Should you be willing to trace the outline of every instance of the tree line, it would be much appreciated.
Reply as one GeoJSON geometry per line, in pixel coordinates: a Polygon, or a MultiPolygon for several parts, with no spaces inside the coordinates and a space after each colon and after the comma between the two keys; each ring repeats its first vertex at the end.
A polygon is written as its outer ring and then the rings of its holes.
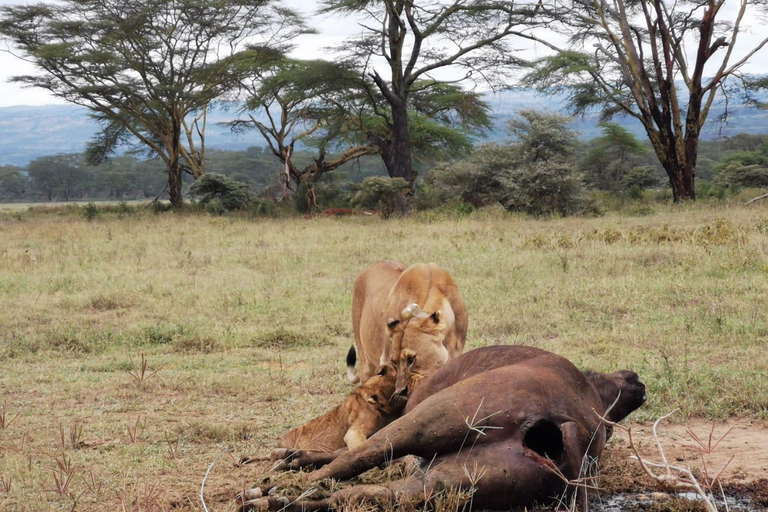
{"type": "MultiPolygon", "coordinates": [[[[546,111],[524,110],[509,122],[509,142],[479,144],[470,155],[436,162],[419,170],[423,176],[411,191],[406,180],[389,178],[385,166],[374,156],[363,157],[316,184],[311,194],[306,187],[294,195],[293,208],[302,214],[334,207],[380,209],[387,215],[397,209],[393,199],[398,191],[408,191],[418,208],[432,208],[450,204],[457,208],[469,208],[498,203],[510,210],[538,214],[561,214],[584,213],[594,209],[595,190],[619,197],[639,198],[648,189],[658,190],[664,186],[665,175],[648,142],[641,141],[621,125],[606,122],[601,125],[602,136],[583,142],[569,125],[571,117],[546,111]]],[[[141,160],[131,155],[120,156],[97,166],[88,165],[84,154],[66,154],[38,158],[25,167],[0,166],[0,201],[105,200],[151,199],[164,188],[163,163],[158,160],[141,160]]],[[[282,167],[267,148],[251,147],[244,151],[212,151],[209,156],[209,173],[195,181],[188,179],[184,189],[211,212],[264,207],[264,202],[279,199],[282,193],[282,167]]],[[[739,134],[717,141],[703,141],[701,145],[699,171],[709,195],[723,196],[731,189],[768,187],[768,135],[739,134]]],[[[294,158],[298,165],[311,165],[314,151],[297,151],[294,158]]]]}
{"type": "MultiPolygon", "coordinates": [[[[64,202],[74,200],[136,200],[160,198],[169,199],[166,192],[167,178],[163,161],[159,159],[147,159],[130,154],[113,157],[109,161],[94,165],[89,163],[85,153],[69,153],[39,157],[23,167],[10,165],[0,166],[0,201],[55,201],[64,202]]],[[[267,195],[279,188],[282,166],[269,151],[254,145],[242,151],[211,150],[206,163],[210,172],[222,174],[246,186],[251,193],[267,195]]],[[[369,176],[385,174],[379,161],[370,157],[348,167],[336,178],[341,181],[358,182],[369,176]]],[[[298,150],[293,158],[301,164],[312,161],[313,152],[298,150]]],[[[187,190],[194,180],[185,178],[182,190],[187,190]]]]}
{"type": "MultiPolygon", "coordinates": [[[[365,156],[377,155],[390,177],[400,179],[413,189],[418,162],[468,155],[476,136],[489,127],[488,107],[477,92],[479,87],[497,89],[524,83],[545,92],[566,91],[572,114],[598,110],[606,121],[618,114],[634,117],[642,124],[655,157],[664,170],[675,201],[695,199],[701,129],[717,96],[757,103],[755,92],[767,84],[764,78],[745,75],[742,67],[768,43],[768,37],[750,46],[742,45],[743,22],[765,13],[767,3],[741,0],[736,11],[724,9],[724,0],[681,2],[654,0],[488,1],[320,0],[319,15],[356,18],[362,31],[333,50],[336,59],[308,61],[287,56],[298,37],[318,32],[313,23],[275,0],[64,0],[59,2],[6,6],[0,10],[0,33],[21,57],[35,64],[39,73],[13,77],[22,84],[40,88],[89,109],[102,128],[85,153],[88,164],[106,163],[120,146],[142,151],[163,163],[171,204],[181,206],[184,175],[197,180],[211,169],[205,139],[208,107],[215,101],[245,100],[230,124],[233,130],[255,130],[284,166],[282,195],[288,197],[301,188],[312,190],[323,175],[365,156]],[[529,59],[520,48],[532,42],[548,50],[543,58],[529,59]],[[312,159],[300,163],[293,158],[298,143],[313,149],[312,159]]],[[[541,156],[530,152],[516,156],[519,165],[541,166],[541,156]]],[[[509,175],[507,180],[525,180],[522,175],[509,175]]]]}

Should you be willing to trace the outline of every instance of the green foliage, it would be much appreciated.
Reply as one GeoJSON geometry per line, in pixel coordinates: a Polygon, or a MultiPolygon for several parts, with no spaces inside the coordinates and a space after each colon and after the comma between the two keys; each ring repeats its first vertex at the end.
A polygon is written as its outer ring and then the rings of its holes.
{"type": "Polygon", "coordinates": [[[92,202],[88,202],[82,209],[82,216],[88,221],[94,221],[100,214],[99,210],[96,205],[92,202]]]}
{"type": "Polygon", "coordinates": [[[182,168],[199,177],[206,171],[194,148],[202,146],[204,127],[196,118],[211,102],[240,84],[239,68],[228,66],[234,54],[245,49],[255,37],[266,36],[274,48],[305,30],[297,14],[269,0],[243,0],[210,2],[158,0],[117,0],[109,2],[63,0],[55,3],[4,7],[0,16],[0,33],[14,44],[19,54],[43,72],[13,77],[13,81],[44,89],[56,96],[87,107],[102,129],[89,146],[87,156],[91,163],[104,163],[119,145],[131,144],[133,148],[160,157],[168,165],[170,198],[177,208],[181,203],[182,168]],[[186,127],[186,137],[182,137],[182,126],[186,127]]]}
{"type": "MultiPolygon", "coordinates": [[[[614,123],[604,122],[600,124],[603,135],[589,142],[590,149],[585,157],[580,163],[580,167],[585,174],[585,178],[590,185],[597,189],[616,192],[622,189],[628,189],[639,184],[632,182],[629,186],[623,182],[632,169],[636,167],[639,162],[639,157],[649,150],[630,132],[626,128],[614,123]]],[[[643,189],[653,185],[638,185],[643,189]]]]}
{"type": "Polygon", "coordinates": [[[403,196],[410,188],[410,184],[405,180],[401,178],[369,177],[364,180],[358,187],[352,201],[358,207],[369,209],[380,209],[383,218],[387,218],[397,211],[401,211],[400,204],[403,200],[403,196]]]}
{"type": "Polygon", "coordinates": [[[251,196],[247,184],[236,181],[224,175],[216,173],[209,173],[197,179],[189,189],[190,196],[197,199],[200,205],[202,205],[206,211],[217,214],[221,214],[228,211],[239,210],[246,208],[251,200],[251,196]]]}
{"type": "Polygon", "coordinates": [[[713,169],[716,184],[727,187],[751,187],[758,188],[768,186],[768,143],[764,142],[757,146],[761,139],[743,137],[733,138],[727,144],[732,147],[758,147],[753,150],[740,150],[725,157],[713,169]]]}
{"type": "Polygon", "coordinates": [[[759,151],[764,145],[768,144],[768,135],[762,134],[754,134],[740,133],[723,139],[720,145],[723,150],[730,151],[759,151]]]}
{"type": "Polygon", "coordinates": [[[715,166],[714,171],[716,173],[720,173],[733,163],[736,163],[742,166],[751,166],[756,165],[764,167],[768,167],[768,153],[764,153],[761,151],[739,151],[729,155],[723,159],[715,166]]]}
{"type": "Polygon", "coordinates": [[[15,166],[6,165],[0,167],[0,200],[14,200],[24,198],[30,185],[30,179],[24,174],[23,169],[15,166]]]}
{"type": "Polygon", "coordinates": [[[697,197],[700,199],[712,199],[721,200],[725,199],[727,192],[726,188],[722,185],[709,181],[701,180],[697,186],[697,197]]]}
{"type": "Polygon", "coordinates": [[[439,163],[426,175],[419,193],[419,197],[423,207],[435,207],[453,198],[458,198],[468,204],[479,206],[499,201],[503,190],[497,179],[498,175],[508,168],[519,164],[519,150],[513,145],[503,145],[491,143],[480,145],[469,159],[451,163],[439,163]]]}
{"type": "Polygon", "coordinates": [[[737,187],[760,188],[768,187],[768,166],[758,164],[746,165],[737,161],[732,161],[723,168],[720,169],[716,176],[715,182],[720,185],[731,187],[737,187]]]}
{"type": "Polygon", "coordinates": [[[258,217],[277,217],[282,213],[278,203],[269,199],[253,198],[248,206],[248,212],[252,215],[258,217]]]}
{"type": "Polygon", "coordinates": [[[641,189],[654,188],[660,185],[662,179],[654,166],[636,166],[629,170],[624,176],[621,183],[624,189],[630,190],[633,189],[641,189]]]}
{"type": "Polygon", "coordinates": [[[163,201],[152,201],[151,206],[152,212],[157,215],[171,211],[173,208],[171,204],[167,202],[163,201]]]}
{"type": "Polygon", "coordinates": [[[439,204],[457,196],[466,204],[481,205],[499,202],[509,211],[520,211],[533,215],[557,214],[566,215],[584,212],[590,208],[582,180],[570,158],[578,141],[575,133],[567,127],[570,119],[559,114],[530,110],[522,110],[519,118],[510,121],[509,127],[518,140],[507,145],[487,144],[478,147],[467,161],[438,165],[425,177],[423,190],[420,194],[423,204],[439,204]]]}
{"type": "Polygon", "coordinates": [[[29,163],[28,174],[36,190],[49,200],[60,198],[68,201],[77,196],[77,190],[90,178],[90,169],[85,167],[81,155],[77,154],[61,154],[53,156],[41,157],[29,163]]]}
{"type": "Polygon", "coordinates": [[[303,214],[313,212],[315,201],[320,211],[333,207],[350,207],[353,194],[352,188],[353,184],[332,174],[327,176],[325,180],[313,184],[312,193],[309,192],[305,184],[301,184],[294,195],[294,199],[296,211],[303,214]]]}
{"type": "Polygon", "coordinates": [[[503,190],[499,197],[501,204],[509,211],[521,211],[534,216],[556,214],[564,216],[592,211],[592,207],[586,197],[584,185],[574,166],[566,161],[546,161],[527,162],[519,166],[507,169],[496,177],[503,190]]]}
{"type": "MultiPolygon", "coordinates": [[[[744,4],[736,22],[714,8],[704,12],[699,2],[656,2],[641,0],[621,4],[621,8],[604,8],[601,2],[580,2],[551,6],[548,14],[557,22],[563,43],[546,40],[552,55],[534,62],[523,81],[527,85],[536,87],[543,93],[569,91],[568,105],[571,113],[582,114],[598,109],[602,120],[607,120],[618,114],[634,117],[643,127],[663,168],[667,171],[675,202],[694,199],[697,152],[701,134],[718,94],[728,97],[741,96],[747,103],[760,104],[753,93],[767,84],[765,79],[754,80],[745,74],[743,67],[748,61],[728,62],[732,51],[746,55],[759,51],[765,42],[744,40],[737,43],[735,35],[742,19],[760,18],[767,10],[763,3],[744,4]],[[663,13],[665,33],[681,35],[687,33],[718,34],[717,38],[702,41],[699,51],[688,52],[683,36],[659,37],[659,19],[649,12],[663,13]],[[718,68],[720,72],[712,73],[705,70],[718,68]],[[625,41],[617,43],[617,35],[625,41]]],[[[725,101],[724,119],[732,107],[725,101]]]]}
{"type": "Polygon", "coordinates": [[[341,50],[360,75],[361,103],[365,107],[352,110],[363,123],[383,129],[363,129],[368,143],[377,148],[391,176],[414,182],[413,161],[420,153],[428,155],[433,150],[432,141],[439,140],[438,148],[444,150],[443,143],[459,142],[458,151],[462,151],[464,133],[488,127],[487,107],[474,90],[480,81],[499,87],[508,85],[510,69],[523,64],[510,45],[510,37],[523,23],[537,24],[534,19],[537,9],[532,6],[510,6],[503,2],[475,2],[453,5],[437,0],[430,0],[414,3],[401,0],[378,2],[350,0],[325,0],[320,9],[323,13],[361,16],[363,29],[357,38],[344,40],[341,50]],[[460,80],[445,84],[431,77],[447,73],[450,77],[452,68],[459,70],[460,80]],[[375,28],[383,20],[403,20],[403,13],[407,13],[408,23],[390,23],[385,31],[375,28]],[[384,56],[384,65],[371,72],[370,62],[384,56]],[[420,136],[419,129],[425,134],[438,133],[438,139],[420,136]],[[412,121],[415,114],[423,118],[412,121]],[[448,133],[452,129],[458,129],[458,133],[448,133]],[[378,123],[370,122],[378,117],[378,123]]]}
{"type": "Polygon", "coordinates": [[[557,158],[563,159],[570,157],[579,141],[576,133],[568,127],[571,118],[560,114],[532,109],[523,109],[518,112],[518,117],[508,120],[507,127],[516,139],[515,147],[522,161],[529,162],[545,161],[557,158]]]}

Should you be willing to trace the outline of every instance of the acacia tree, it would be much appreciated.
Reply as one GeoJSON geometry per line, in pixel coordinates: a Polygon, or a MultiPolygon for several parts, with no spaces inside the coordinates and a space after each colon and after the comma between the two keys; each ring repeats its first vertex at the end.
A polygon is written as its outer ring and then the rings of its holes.
{"type": "Polygon", "coordinates": [[[0,200],[12,199],[20,199],[26,195],[29,184],[29,179],[25,174],[22,168],[11,165],[0,166],[0,200]]]}
{"type": "Polygon", "coordinates": [[[762,1],[740,0],[735,15],[729,20],[723,15],[725,0],[668,1],[662,0],[555,0],[552,4],[565,34],[569,36],[569,44],[560,46],[549,41],[540,41],[555,51],[555,55],[539,60],[536,71],[528,75],[526,82],[547,90],[569,90],[572,112],[581,113],[593,108],[601,108],[604,120],[619,112],[635,117],[642,123],[658,158],[667,173],[675,202],[695,198],[695,179],[699,137],[718,92],[727,93],[725,81],[745,79],[742,69],[745,63],[768,43],[767,37],[752,47],[736,49],[744,19],[766,13],[766,3],[762,1]]]}
{"type": "Polygon", "coordinates": [[[133,142],[162,159],[168,172],[168,187],[171,203],[176,207],[181,205],[181,179],[183,170],[197,177],[204,173],[204,137],[206,109],[210,102],[237,84],[229,64],[234,55],[255,38],[274,46],[280,45],[303,28],[295,13],[268,0],[64,0],[59,2],[2,7],[0,11],[0,32],[18,49],[20,57],[35,64],[41,74],[13,77],[14,81],[48,90],[56,96],[88,108],[104,128],[88,148],[91,162],[104,161],[118,145],[133,142]]]}
{"type": "Polygon", "coordinates": [[[363,34],[358,38],[344,43],[343,49],[361,76],[373,82],[367,90],[383,98],[386,106],[374,112],[389,129],[389,133],[375,141],[390,176],[403,178],[412,183],[416,176],[412,166],[413,149],[411,131],[412,123],[413,93],[446,83],[436,75],[451,68],[453,72],[451,83],[474,86],[481,80],[495,86],[506,81],[505,71],[522,63],[508,43],[509,35],[531,38],[526,31],[539,22],[532,17],[539,11],[538,3],[533,1],[529,4],[487,0],[426,0],[418,2],[407,0],[323,0],[320,13],[363,16],[367,19],[361,23],[363,34]]]}
{"type": "MultiPolygon", "coordinates": [[[[391,111],[385,99],[371,82],[348,62],[306,61],[280,58],[264,66],[261,59],[251,69],[251,75],[242,85],[248,96],[241,118],[230,123],[236,130],[257,129],[266,140],[272,154],[285,164],[284,184],[306,185],[311,195],[312,186],[324,174],[360,157],[379,153],[389,155],[392,144],[393,125],[391,111]],[[300,169],[289,157],[297,143],[316,149],[316,155],[311,163],[300,169]]],[[[475,92],[463,90],[454,84],[420,82],[410,96],[409,109],[410,143],[416,157],[424,159],[447,158],[469,152],[474,144],[470,135],[490,126],[488,107],[475,92]]]]}
{"type": "Polygon", "coordinates": [[[71,153],[37,158],[28,164],[28,173],[34,187],[51,201],[60,194],[65,201],[69,201],[84,184],[87,173],[83,159],[81,154],[71,153]]]}
{"type": "Polygon", "coordinates": [[[618,124],[603,121],[600,125],[603,135],[595,138],[589,142],[589,150],[580,164],[590,183],[596,188],[616,192],[622,188],[624,179],[631,169],[639,164],[639,156],[648,151],[647,147],[642,144],[630,131],[618,124]]]}
{"type": "Polygon", "coordinates": [[[268,61],[257,55],[255,59],[245,54],[238,64],[249,71],[241,79],[240,88],[247,96],[247,101],[239,113],[242,117],[229,123],[234,131],[257,129],[267,143],[269,150],[286,168],[282,178],[284,196],[291,193],[291,181],[298,188],[303,185],[311,195],[314,185],[322,175],[358,158],[376,153],[378,149],[362,141],[351,122],[345,99],[349,97],[352,73],[342,65],[320,60],[309,61],[277,57],[268,61]],[[307,166],[298,167],[291,158],[297,142],[312,147],[318,152],[307,166]],[[328,149],[336,153],[329,158],[328,149]]]}

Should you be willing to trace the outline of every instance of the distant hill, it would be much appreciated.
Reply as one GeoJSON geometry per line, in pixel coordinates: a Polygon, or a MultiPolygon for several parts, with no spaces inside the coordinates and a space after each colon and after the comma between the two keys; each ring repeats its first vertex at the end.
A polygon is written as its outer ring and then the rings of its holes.
{"type": "MultiPolygon", "coordinates": [[[[22,166],[39,157],[53,154],[81,152],[85,149],[87,141],[98,131],[98,126],[88,115],[87,109],[72,105],[0,107],[0,165],[9,164],[22,166]]],[[[494,129],[487,135],[490,140],[501,141],[509,137],[505,127],[506,121],[522,108],[533,108],[560,111],[564,106],[564,95],[543,96],[529,89],[515,89],[498,94],[486,96],[494,119],[494,129]]],[[[722,108],[713,108],[703,134],[704,140],[741,133],[768,133],[768,111],[737,105],[731,107],[731,121],[725,127],[714,122],[721,112],[722,108]]],[[[263,146],[264,142],[256,132],[239,135],[232,134],[227,128],[216,124],[233,119],[235,113],[222,110],[216,110],[209,115],[206,143],[209,148],[227,150],[243,150],[250,146],[263,146]]],[[[600,134],[597,115],[574,119],[573,126],[586,141],[600,134]]],[[[645,137],[643,129],[635,119],[626,117],[613,119],[641,138],[645,137]]]]}

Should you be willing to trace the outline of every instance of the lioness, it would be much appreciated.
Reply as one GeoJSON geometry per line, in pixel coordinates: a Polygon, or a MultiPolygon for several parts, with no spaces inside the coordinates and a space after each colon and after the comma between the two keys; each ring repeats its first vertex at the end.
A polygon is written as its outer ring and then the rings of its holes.
{"type": "MultiPolygon", "coordinates": [[[[278,440],[278,447],[272,451],[272,460],[287,459],[285,466],[279,469],[292,469],[291,460],[305,452],[317,452],[329,454],[328,462],[334,459],[333,453],[346,448],[353,448],[361,444],[370,436],[400,416],[404,405],[403,401],[389,401],[395,390],[396,372],[392,365],[387,364],[379,367],[373,376],[347,396],[343,403],[327,413],[289,431],[278,440]]],[[[313,460],[319,465],[318,461],[323,460],[321,456],[313,460]]]]}
{"type": "Polygon", "coordinates": [[[372,264],[362,271],[355,282],[352,307],[355,344],[348,356],[348,377],[352,382],[365,381],[379,365],[391,361],[397,369],[396,394],[406,395],[416,381],[434,371],[447,361],[461,353],[464,347],[468,324],[466,303],[451,276],[434,263],[420,263],[407,267],[399,261],[383,261],[372,264]],[[360,361],[358,376],[354,373],[355,349],[360,361]]]}

